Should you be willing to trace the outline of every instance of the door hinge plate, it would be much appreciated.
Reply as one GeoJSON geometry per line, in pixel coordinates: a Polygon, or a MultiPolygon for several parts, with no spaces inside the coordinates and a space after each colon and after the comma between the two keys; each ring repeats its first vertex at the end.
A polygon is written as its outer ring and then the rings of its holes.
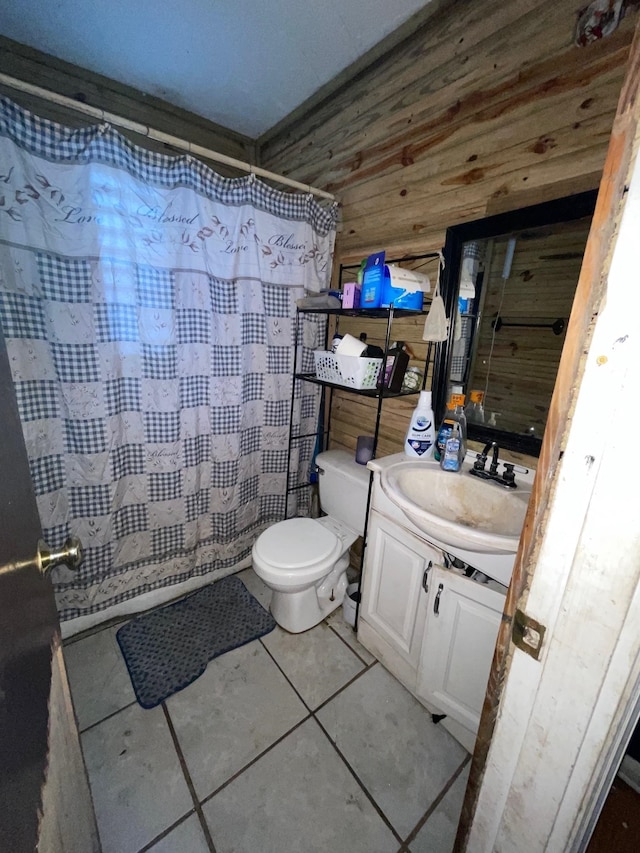
{"type": "Polygon", "coordinates": [[[512,639],[515,646],[535,659],[539,660],[544,637],[547,628],[541,624],[518,609],[517,609],[514,617],[512,633],[512,639]]]}

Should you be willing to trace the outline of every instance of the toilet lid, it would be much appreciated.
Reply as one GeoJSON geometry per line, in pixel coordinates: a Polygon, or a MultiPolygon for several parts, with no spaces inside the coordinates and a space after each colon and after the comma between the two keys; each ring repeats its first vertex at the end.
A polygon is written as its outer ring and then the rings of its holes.
{"type": "Polygon", "coordinates": [[[295,518],[276,523],[262,533],[256,544],[259,556],[268,563],[287,569],[307,567],[329,557],[336,547],[338,540],[335,534],[322,525],[309,518],[295,518]]]}

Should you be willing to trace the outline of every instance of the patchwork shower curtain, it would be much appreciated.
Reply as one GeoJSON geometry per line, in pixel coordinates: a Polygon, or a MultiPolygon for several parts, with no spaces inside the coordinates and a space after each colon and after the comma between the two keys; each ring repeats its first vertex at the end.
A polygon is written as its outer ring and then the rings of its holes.
{"type": "MultiPolygon", "coordinates": [[[[61,619],[92,613],[142,593],[199,575],[228,574],[247,559],[256,536],[266,525],[284,517],[296,297],[328,285],[337,211],[321,207],[309,196],[277,192],[252,177],[226,180],[189,156],[171,157],[139,149],[107,125],[73,130],[39,118],[0,98],[0,310],[45,539],[56,547],[70,534],[79,535],[87,551],[84,564],[76,575],[63,568],[53,574],[61,619]]],[[[303,436],[316,430],[318,390],[308,385],[294,414],[294,430],[303,436]]],[[[312,350],[324,344],[322,321],[306,320],[300,356],[303,368],[312,369],[312,350]]],[[[306,478],[314,439],[295,442],[294,479],[306,478]]]]}

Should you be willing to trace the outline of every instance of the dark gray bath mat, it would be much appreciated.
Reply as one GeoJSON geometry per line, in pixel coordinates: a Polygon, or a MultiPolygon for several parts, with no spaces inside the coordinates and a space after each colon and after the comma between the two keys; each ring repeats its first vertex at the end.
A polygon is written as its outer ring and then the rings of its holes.
{"type": "Polygon", "coordinates": [[[248,591],[238,578],[230,575],[174,603],[136,618],[119,629],[116,635],[127,666],[138,702],[143,708],[150,709],[188,685],[204,672],[209,661],[226,652],[241,646],[270,632],[276,624],[272,617],[248,591]]]}

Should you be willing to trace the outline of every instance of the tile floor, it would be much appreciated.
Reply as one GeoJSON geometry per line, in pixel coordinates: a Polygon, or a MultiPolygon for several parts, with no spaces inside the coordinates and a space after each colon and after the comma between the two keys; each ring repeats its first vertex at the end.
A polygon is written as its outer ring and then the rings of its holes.
{"type": "MultiPolygon", "coordinates": [[[[433,724],[430,715],[358,642],[339,609],[320,626],[295,637],[277,628],[265,637],[213,660],[202,677],[155,709],[145,711],[137,704],[115,637],[115,626],[66,644],[65,654],[104,853],[320,853],[451,853],[469,767],[469,756],[445,730],[433,724]]],[[[267,607],[270,593],[250,569],[239,575],[252,593],[267,607]]]]}

